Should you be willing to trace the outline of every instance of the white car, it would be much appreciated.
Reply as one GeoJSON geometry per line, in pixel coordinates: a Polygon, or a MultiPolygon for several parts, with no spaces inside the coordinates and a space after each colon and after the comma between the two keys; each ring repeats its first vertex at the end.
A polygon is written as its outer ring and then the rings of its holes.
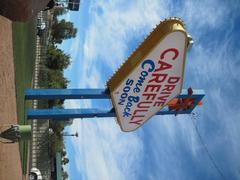
{"type": "Polygon", "coordinates": [[[29,180],[43,180],[40,170],[36,168],[32,168],[30,171],[29,176],[29,180]]]}
{"type": "Polygon", "coordinates": [[[46,24],[43,19],[42,17],[38,17],[37,20],[37,35],[41,36],[45,30],[46,28],[46,24]]]}

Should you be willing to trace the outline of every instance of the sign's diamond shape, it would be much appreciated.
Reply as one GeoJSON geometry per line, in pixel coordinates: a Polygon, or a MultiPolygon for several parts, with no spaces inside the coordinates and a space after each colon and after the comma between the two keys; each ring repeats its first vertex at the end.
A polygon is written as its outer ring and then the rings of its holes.
{"type": "Polygon", "coordinates": [[[107,83],[116,113],[117,119],[123,131],[131,131],[135,130],[164,107],[168,102],[181,93],[187,44],[187,34],[185,31],[183,23],[179,19],[171,18],[159,24],[154,30],[135,51],[107,83]]]}

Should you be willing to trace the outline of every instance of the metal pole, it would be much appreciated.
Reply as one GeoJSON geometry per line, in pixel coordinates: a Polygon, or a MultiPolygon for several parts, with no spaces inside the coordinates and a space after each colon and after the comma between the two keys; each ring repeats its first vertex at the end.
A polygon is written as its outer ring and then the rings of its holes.
{"type": "MultiPolygon", "coordinates": [[[[44,119],[61,120],[65,120],[71,118],[89,118],[112,117],[116,117],[116,116],[115,112],[110,110],[96,109],[40,109],[36,110],[32,109],[29,109],[27,113],[27,118],[30,119],[44,119]]],[[[155,115],[167,115],[186,114],[190,114],[194,108],[192,109],[181,111],[169,111],[168,108],[164,108],[155,115]]]]}
{"type": "Polygon", "coordinates": [[[25,90],[25,100],[42,99],[110,99],[110,97],[109,92],[105,89],[29,89],[25,90]]]}
{"type": "MultiPolygon", "coordinates": [[[[25,99],[55,99],[59,98],[60,99],[108,99],[110,98],[108,90],[102,89],[30,89],[25,92],[25,99]]],[[[27,119],[50,119],[63,120],[71,118],[84,118],[107,117],[116,117],[114,109],[110,110],[102,109],[58,109],[55,108],[51,109],[41,109],[35,110],[30,108],[27,113],[27,119]]],[[[167,107],[163,108],[162,110],[157,113],[157,115],[175,114],[190,114],[197,105],[205,95],[203,90],[197,90],[195,89],[190,97],[190,98],[194,99],[194,103],[193,103],[192,107],[186,110],[171,110],[167,107]]],[[[188,90],[182,90],[182,93],[176,98],[189,98],[188,90]]]]}
{"type": "MultiPolygon", "coordinates": [[[[109,99],[111,98],[108,90],[104,89],[29,89],[25,90],[25,100],[42,99],[109,99]]],[[[193,89],[193,93],[192,97],[194,98],[194,96],[203,95],[204,97],[204,91],[200,89],[193,89]]],[[[178,97],[179,98],[184,98],[189,96],[188,93],[187,89],[183,89],[181,93],[178,97]]]]}

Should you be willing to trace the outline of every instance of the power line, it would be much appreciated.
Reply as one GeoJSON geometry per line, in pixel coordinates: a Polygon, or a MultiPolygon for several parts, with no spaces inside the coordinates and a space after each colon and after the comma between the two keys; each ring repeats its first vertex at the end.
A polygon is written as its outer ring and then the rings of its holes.
{"type": "Polygon", "coordinates": [[[210,153],[205,143],[204,142],[202,137],[198,129],[197,125],[194,121],[194,118],[191,118],[192,120],[193,125],[199,138],[200,142],[204,148],[211,162],[219,174],[222,178],[222,179],[226,180],[226,179],[222,171],[219,167],[215,161],[213,157],[210,153]]]}

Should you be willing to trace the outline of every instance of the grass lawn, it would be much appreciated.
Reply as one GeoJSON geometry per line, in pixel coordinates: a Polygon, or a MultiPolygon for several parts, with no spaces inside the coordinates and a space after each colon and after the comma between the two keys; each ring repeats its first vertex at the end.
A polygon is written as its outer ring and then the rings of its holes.
{"type": "MultiPolygon", "coordinates": [[[[24,90],[27,88],[31,88],[32,82],[34,64],[35,60],[36,44],[36,20],[26,23],[13,23],[12,27],[13,33],[13,50],[15,70],[16,95],[17,101],[17,115],[19,124],[28,124],[25,113],[26,108],[31,106],[30,102],[25,103],[24,98],[24,90]]],[[[27,142],[20,142],[20,152],[22,164],[23,173],[26,174],[28,147],[27,142]]]]}

